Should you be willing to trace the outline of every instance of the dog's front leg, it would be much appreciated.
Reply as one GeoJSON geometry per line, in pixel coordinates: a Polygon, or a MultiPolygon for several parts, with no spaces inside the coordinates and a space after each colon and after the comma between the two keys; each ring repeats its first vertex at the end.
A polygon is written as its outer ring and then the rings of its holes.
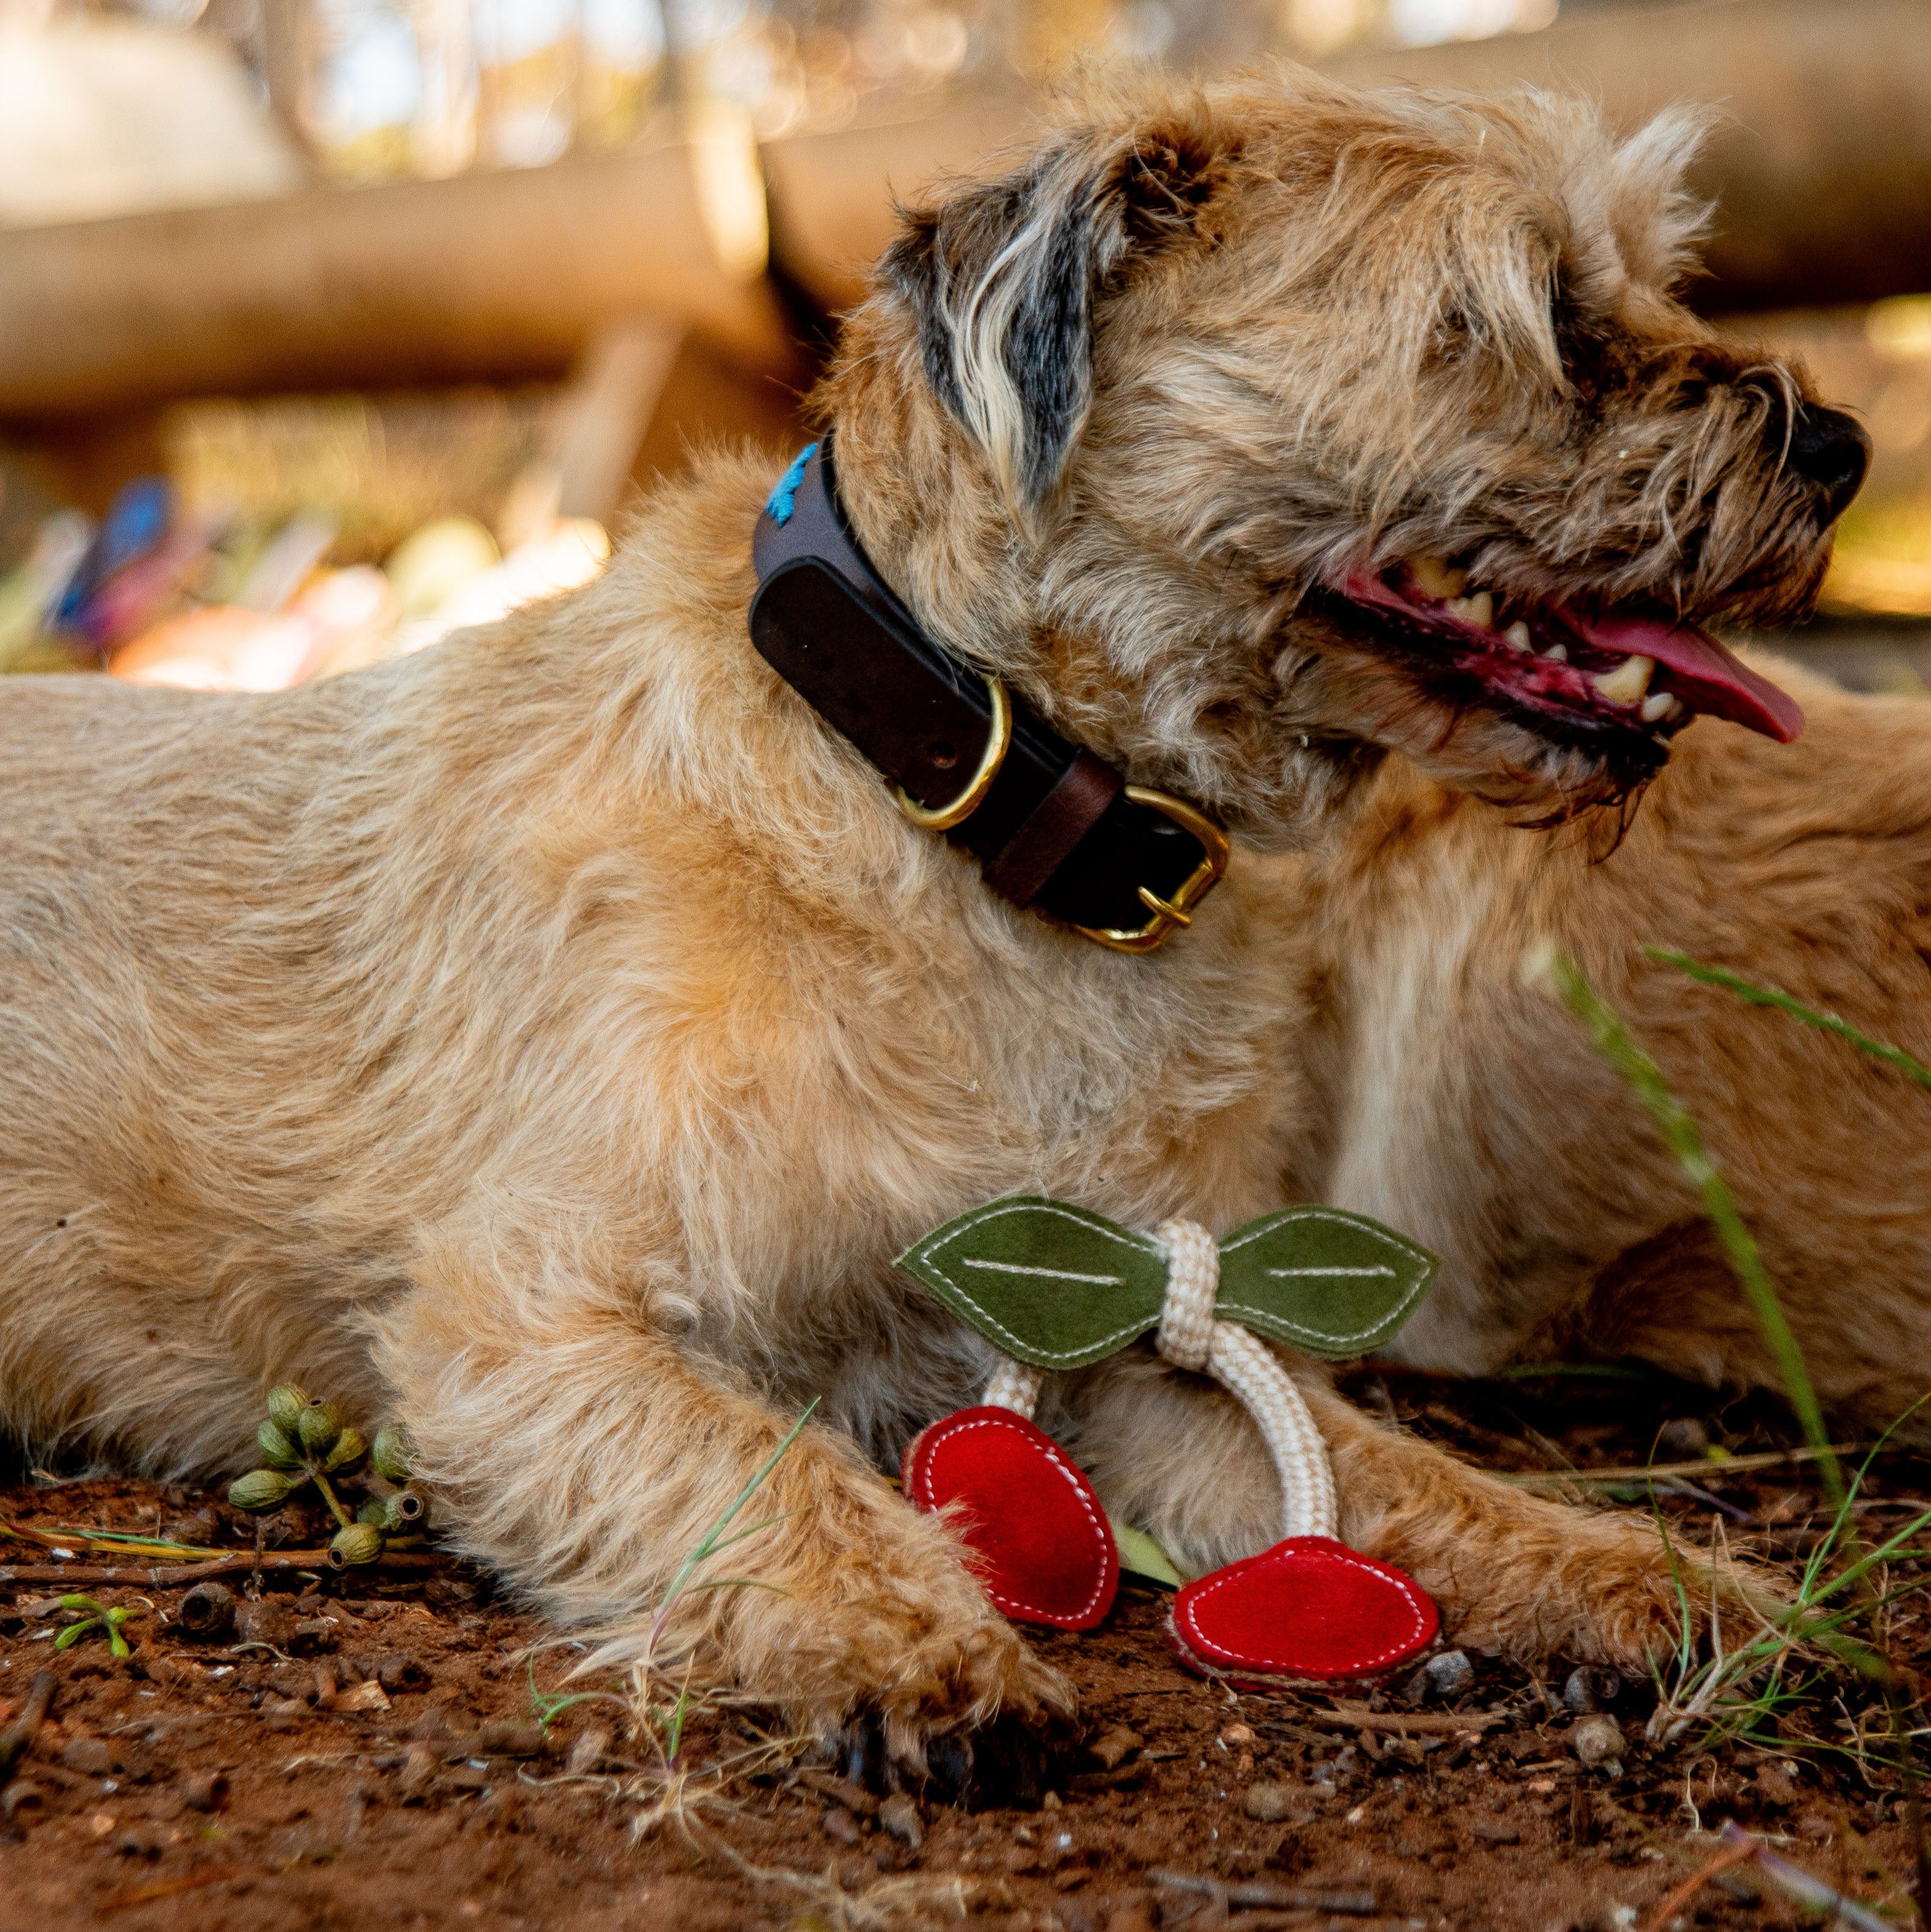
{"type": "Polygon", "coordinates": [[[828,1738],[852,1726],[877,1736],[899,1762],[921,1766],[928,1738],[983,1726],[997,1715],[1028,1722],[1070,1702],[1063,1682],[1033,1658],[973,1581],[940,1522],[913,1513],[833,1430],[808,1424],[775,1462],[730,1526],[742,1538],[677,1585],[680,1570],[782,1444],[791,1419],[706,1374],[617,1296],[542,1271],[539,1280],[513,1281],[471,1249],[441,1249],[418,1267],[415,1292],[383,1322],[377,1364],[394,1389],[423,1476],[435,1486],[457,1546],[502,1574],[560,1624],[604,1639],[598,1662],[644,1658],[779,1706],[796,1724],[828,1738]]]}
{"type": "MultiPolygon", "coordinates": [[[[1694,1624],[1706,1622],[1717,1582],[1703,1552],[1666,1546],[1649,1522],[1630,1514],[1580,1509],[1527,1494],[1471,1467],[1418,1437],[1369,1418],[1335,1393],[1324,1371],[1309,1364],[1295,1373],[1333,1456],[1342,1539],[1354,1548],[1408,1570],[1438,1601],[1452,1640],[1474,1649],[1533,1660],[1553,1655],[1636,1668],[1675,1646],[1681,1625],[1680,1576],[1694,1624]]],[[[1065,1386],[1058,1410],[1042,1415],[1080,1458],[1110,1510],[1154,1534],[1184,1570],[1196,1575],[1263,1549],[1282,1535],[1281,1491],[1259,1432],[1237,1402],[1207,1379],[1173,1370],[1147,1356],[1130,1353],[1065,1386]]],[[[1723,1580],[1726,1594],[1755,1587],[1740,1573],[1723,1580]]]]}

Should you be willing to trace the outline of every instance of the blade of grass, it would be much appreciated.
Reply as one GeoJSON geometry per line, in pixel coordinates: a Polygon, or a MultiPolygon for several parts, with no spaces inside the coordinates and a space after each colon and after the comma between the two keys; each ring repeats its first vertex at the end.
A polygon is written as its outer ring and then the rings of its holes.
{"type": "Polygon", "coordinates": [[[1547,969],[1558,988],[1605,1055],[1624,1076],[1656,1122],[1702,1201],[1762,1329],[1802,1430],[1816,1454],[1825,1488],[1832,1504],[1841,1510],[1847,1497],[1843,1476],[1803,1358],[1762,1258],[1726,1182],[1708,1155],[1696,1124],[1672,1091],[1657,1065],[1630,1036],[1615,1010],[1599,995],[1572,959],[1560,953],[1550,954],[1547,969]]]}
{"type": "Polygon", "coordinates": [[[817,1408],[820,1399],[814,1397],[772,1454],[684,1561],[667,1593],[664,1609],[659,1618],[660,1624],[682,1593],[691,1574],[718,1549],[725,1532],[789,1450],[817,1408]]]}
{"type": "Polygon", "coordinates": [[[1723,969],[1696,960],[1692,956],[1671,949],[1651,946],[1643,949],[1649,958],[1681,971],[1693,980],[1726,991],[1750,1004],[1782,1011],[1807,1025],[1842,1038],[1869,1055],[1894,1066],[1923,1087],[1931,1090],[1931,1069],[1904,1050],[1867,1036],[1835,1016],[1813,1009],[1777,988],[1763,986],[1723,969]]]}

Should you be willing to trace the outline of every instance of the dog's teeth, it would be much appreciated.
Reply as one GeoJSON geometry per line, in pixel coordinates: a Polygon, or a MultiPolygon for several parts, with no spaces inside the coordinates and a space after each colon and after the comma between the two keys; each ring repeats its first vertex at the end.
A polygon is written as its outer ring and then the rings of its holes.
{"type": "Polygon", "coordinates": [[[1468,581],[1468,572],[1452,568],[1443,559],[1432,556],[1420,556],[1409,560],[1409,570],[1417,586],[1426,594],[1440,601],[1459,598],[1466,590],[1468,581]]]}
{"type": "Polygon", "coordinates": [[[1487,629],[1492,626],[1493,601],[1492,594],[1484,590],[1469,598],[1450,599],[1445,606],[1448,614],[1459,620],[1479,628],[1487,629]]]}
{"type": "Polygon", "coordinates": [[[1641,701],[1648,689],[1655,660],[1645,656],[1632,654],[1612,672],[1594,676],[1591,680],[1598,694],[1605,699],[1616,704],[1633,705],[1641,701]]]}
{"type": "Polygon", "coordinates": [[[1670,715],[1676,706],[1676,700],[1669,692],[1653,692],[1645,698],[1640,709],[1640,716],[1643,722],[1653,724],[1661,721],[1670,715]]]}
{"type": "Polygon", "coordinates": [[[1566,645],[1558,643],[1550,646],[1542,654],[1546,658],[1558,663],[1567,664],[1569,660],[1566,645]]]}
{"type": "Polygon", "coordinates": [[[1518,620],[1509,626],[1503,634],[1506,642],[1517,652],[1530,652],[1533,651],[1531,635],[1525,622],[1518,620]]]}

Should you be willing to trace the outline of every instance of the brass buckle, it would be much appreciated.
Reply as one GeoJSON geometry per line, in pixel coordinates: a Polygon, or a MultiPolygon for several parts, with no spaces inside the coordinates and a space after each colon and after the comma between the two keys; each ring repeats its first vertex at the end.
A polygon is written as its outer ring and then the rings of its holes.
{"type": "Polygon", "coordinates": [[[964,789],[948,804],[931,809],[921,806],[901,788],[896,788],[897,802],[907,817],[916,825],[928,830],[945,832],[963,823],[983,801],[996,778],[1011,743],[1013,715],[1003,679],[989,674],[985,679],[993,708],[986,744],[979,765],[964,789]]]}
{"type": "Polygon", "coordinates": [[[1152,788],[1128,785],[1123,793],[1127,800],[1156,809],[1196,838],[1204,850],[1201,861],[1175,891],[1171,901],[1163,899],[1144,884],[1138,887],[1138,896],[1152,915],[1147,924],[1138,929],[1075,928],[1083,935],[1113,950],[1138,955],[1156,950],[1175,931],[1191,924],[1192,911],[1225,873],[1229,856],[1229,842],[1223,829],[1184,800],[1152,788]]]}

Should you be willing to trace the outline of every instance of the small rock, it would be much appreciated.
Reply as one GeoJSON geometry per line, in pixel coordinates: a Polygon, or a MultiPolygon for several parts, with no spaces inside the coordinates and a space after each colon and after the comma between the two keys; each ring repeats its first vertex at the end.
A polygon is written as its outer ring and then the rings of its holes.
{"type": "Polygon", "coordinates": [[[1441,1701],[1451,1701],[1463,1695],[1472,1686],[1475,1678],[1473,1666],[1465,1653],[1459,1649],[1438,1654],[1423,1666],[1433,1696],[1441,1701]]]}
{"type": "Polygon", "coordinates": [[[1220,1742],[1231,1750],[1252,1746],[1257,1741],[1256,1734],[1251,1726],[1243,1723],[1237,1723],[1228,1726],[1220,1733],[1220,1742]]]}
{"type": "Polygon", "coordinates": [[[277,1666],[267,1674],[268,1687],[280,1698],[286,1700],[297,1700],[304,1703],[315,1701],[319,1690],[316,1672],[311,1665],[292,1663],[277,1666]]]}
{"type": "Polygon", "coordinates": [[[226,1809],[230,1795],[229,1780],[223,1772],[215,1770],[189,1774],[181,1780],[178,1790],[183,1804],[193,1809],[209,1814],[226,1809]]]}
{"type": "Polygon", "coordinates": [[[166,1843],[163,1834],[151,1825],[136,1824],[127,1826],[112,1839],[112,1849],[121,1856],[139,1858],[151,1862],[160,1858],[166,1843]]]}
{"type": "Polygon", "coordinates": [[[1048,1790],[1044,1792],[1042,1800],[1042,1808],[1049,1812],[1063,1808],[1063,1802],[1057,1791],[1048,1790]]]}
{"type": "Polygon", "coordinates": [[[613,1736],[609,1729],[598,1725],[586,1730],[573,1742],[566,1759],[566,1771],[571,1774],[585,1775],[597,1772],[610,1750],[613,1736]]]}
{"type": "Polygon", "coordinates": [[[1614,1701],[1621,1689],[1621,1680],[1617,1672],[1584,1665],[1573,1671],[1564,1684],[1564,1701],[1569,1710],[1579,1715],[1594,1713],[1614,1701]]]}
{"type": "Polygon", "coordinates": [[[532,1758],[543,1754],[546,1745],[542,1727],[533,1721],[494,1719],[484,1721],[480,1728],[477,1744],[478,1755],[532,1758]]]}
{"type": "Polygon", "coordinates": [[[236,1604],[233,1616],[233,1628],[238,1642],[262,1644],[279,1650],[287,1650],[292,1637],[294,1621],[284,1605],[271,1598],[258,1600],[244,1599],[236,1604]]]}
{"type": "Polygon", "coordinates": [[[1477,1819],[1469,1822],[1467,1828],[1469,1835],[1483,1843],[1492,1845],[1512,1845],[1519,1843],[1521,1835],[1519,1826],[1504,1820],[1477,1819]]]}
{"type": "Polygon", "coordinates": [[[881,1802],[878,1814],[878,1823],[887,1832],[912,1850],[917,1850],[922,1843],[923,1832],[919,1809],[914,1800],[905,1793],[889,1796],[881,1802]]]}
{"type": "Polygon", "coordinates": [[[1665,1459],[1681,1460],[1702,1456],[1711,1441],[1705,1422],[1695,1417],[1681,1417],[1666,1422],[1659,1431],[1656,1440],[1657,1452],[1665,1459]]]}
{"type": "Polygon", "coordinates": [[[384,1690],[391,1695],[425,1687],[430,1681],[430,1672],[414,1658],[398,1651],[382,1654],[374,1660],[373,1668],[364,1674],[374,1676],[384,1690]]]}
{"type": "Polygon", "coordinates": [[[1606,1714],[1598,1714],[1582,1718],[1570,1730],[1569,1744],[1579,1760],[1586,1766],[1619,1765],[1624,1750],[1624,1737],[1615,1720],[1606,1714]]]}
{"type": "Polygon", "coordinates": [[[108,1775],[117,1767],[117,1754],[105,1741],[93,1737],[76,1737],[67,1742],[60,1750],[59,1761],[65,1768],[88,1776],[98,1777],[108,1775]]]}
{"type": "Polygon", "coordinates": [[[862,1834],[857,1820],[842,1806],[834,1806],[827,1809],[822,1820],[822,1828],[826,1836],[838,1844],[854,1846],[859,1842],[862,1834]]]}
{"type": "Polygon", "coordinates": [[[1139,1734],[1123,1724],[1109,1728],[1088,1746],[1089,1754],[1108,1771],[1113,1771],[1144,1746],[1144,1739],[1139,1734]]]}
{"type": "Polygon", "coordinates": [[[1243,1795],[1243,1808],[1247,1817],[1264,1822],[1279,1822],[1286,1819],[1294,1807],[1297,1795],[1293,1786],[1276,1782],[1258,1782],[1249,1786],[1243,1795]]]}
{"type": "Polygon", "coordinates": [[[1772,1762],[1760,1766],[1753,1778],[1753,1792],[1757,1802],[1767,1808],[1780,1810],[1787,1809],[1800,1802],[1800,1791],[1786,1766],[1772,1762]]]}

